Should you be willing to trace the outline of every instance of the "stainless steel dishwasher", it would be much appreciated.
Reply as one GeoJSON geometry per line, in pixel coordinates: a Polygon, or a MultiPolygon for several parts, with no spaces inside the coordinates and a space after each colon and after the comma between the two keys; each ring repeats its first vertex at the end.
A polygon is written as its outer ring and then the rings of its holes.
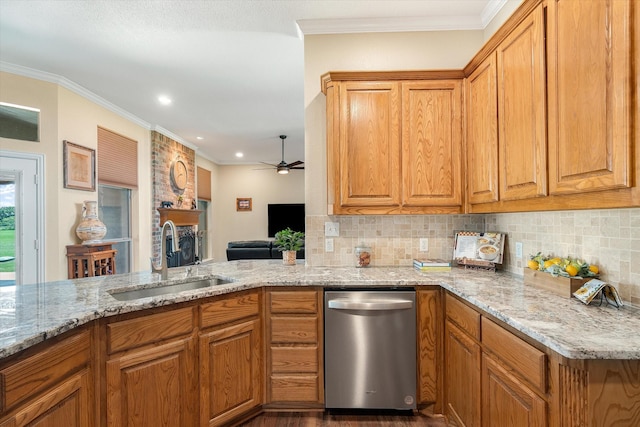
{"type": "Polygon", "coordinates": [[[325,406],[329,409],[386,409],[407,410],[416,408],[416,316],[415,291],[383,290],[342,291],[327,290],[324,295],[325,349],[325,406]]]}

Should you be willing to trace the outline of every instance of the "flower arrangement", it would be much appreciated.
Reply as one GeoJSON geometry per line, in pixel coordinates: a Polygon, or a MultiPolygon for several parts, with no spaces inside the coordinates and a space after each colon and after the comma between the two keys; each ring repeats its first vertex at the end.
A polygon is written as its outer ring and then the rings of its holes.
{"type": "Polygon", "coordinates": [[[542,255],[540,251],[535,255],[531,255],[526,267],[534,270],[543,271],[549,273],[553,276],[592,278],[597,276],[599,272],[598,266],[577,258],[565,257],[563,258],[550,255],[542,255]]]}

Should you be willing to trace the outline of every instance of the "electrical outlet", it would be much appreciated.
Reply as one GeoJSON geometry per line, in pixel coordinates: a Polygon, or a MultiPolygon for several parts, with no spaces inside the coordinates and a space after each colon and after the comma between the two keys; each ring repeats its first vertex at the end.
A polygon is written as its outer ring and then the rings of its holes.
{"type": "Polygon", "coordinates": [[[326,239],[325,240],[325,252],[333,252],[334,250],[334,240],[329,238],[328,238],[326,239]]]}
{"type": "Polygon", "coordinates": [[[516,258],[522,258],[522,254],[523,246],[521,242],[516,242],[515,245],[516,258]]]}
{"type": "Polygon", "coordinates": [[[339,235],[339,223],[337,222],[325,222],[325,236],[328,237],[338,237],[339,235]]]}
{"type": "Polygon", "coordinates": [[[428,238],[420,238],[419,245],[419,251],[422,252],[428,252],[429,245],[428,244],[428,238]]]}

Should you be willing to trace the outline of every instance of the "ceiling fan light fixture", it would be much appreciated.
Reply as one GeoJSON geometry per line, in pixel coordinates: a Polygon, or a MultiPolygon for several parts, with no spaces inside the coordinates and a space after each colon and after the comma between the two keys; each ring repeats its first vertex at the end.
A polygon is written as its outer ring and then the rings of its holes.
{"type": "Polygon", "coordinates": [[[277,173],[280,174],[288,174],[289,172],[289,168],[285,165],[278,165],[277,168],[277,173]]]}

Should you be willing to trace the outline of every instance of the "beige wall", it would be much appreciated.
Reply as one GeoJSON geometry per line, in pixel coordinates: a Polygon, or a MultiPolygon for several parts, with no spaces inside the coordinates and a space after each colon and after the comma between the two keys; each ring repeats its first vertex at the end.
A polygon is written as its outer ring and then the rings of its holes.
{"type": "Polygon", "coordinates": [[[91,192],[63,188],[63,139],[86,147],[97,149],[97,126],[103,127],[138,141],[138,155],[139,189],[133,192],[132,199],[133,271],[148,269],[151,240],[151,222],[150,153],[149,130],[136,124],[114,113],[59,85],[3,72],[0,76],[0,100],[41,109],[41,139],[39,143],[26,142],[0,138],[2,149],[14,151],[44,154],[45,158],[45,259],[44,281],[67,279],[67,273],[65,245],[80,243],[74,232],[79,221],[83,200],[98,200],[97,191],[91,192]]]}
{"type": "MultiPolygon", "coordinates": [[[[320,76],[329,71],[439,69],[462,69],[483,44],[483,31],[382,33],[376,34],[320,35],[305,37],[305,149],[307,228],[306,257],[307,265],[351,265],[349,254],[355,244],[352,235],[346,236],[341,232],[341,236],[334,239],[334,253],[324,253],[324,222],[330,220],[343,222],[342,218],[325,216],[327,212],[326,181],[326,97],[320,92],[320,76]]],[[[393,265],[398,262],[397,253],[403,260],[408,254],[415,256],[420,237],[428,237],[429,231],[437,232],[440,240],[446,241],[438,229],[423,228],[411,237],[377,242],[377,265],[393,265]]],[[[384,222],[365,215],[364,221],[349,222],[350,233],[371,238],[369,231],[376,230],[383,232],[384,222]]],[[[409,220],[405,218],[399,221],[409,221],[407,227],[415,229],[425,223],[423,218],[416,218],[409,220]]],[[[429,255],[446,250],[441,244],[437,244],[429,255]]],[[[435,227],[439,221],[433,216],[425,221],[435,227]]]]}
{"type": "Polygon", "coordinates": [[[7,73],[0,72],[0,101],[36,108],[40,108],[40,142],[28,142],[4,138],[0,138],[0,149],[12,151],[40,154],[44,154],[45,189],[44,212],[46,220],[44,234],[45,272],[42,273],[45,280],[53,280],[59,276],[62,267],[58,264],[58,252],[64,253],[59,244],[59,216],[58,189],[62,184],[62,169],[59,162],[62,157],[62,142],[58,142],[58,85],[7,73]]]}
{"type": "Polygon", "coordinates": [[[226,261],[226,246],[229,241],[246,240],[268,240],[267,219],[267,204],[272,203],[305,203],[305,175],[303,171],[292,171],[286,175],[279,175],[272,169],[258,169],[264,167],[257,165],[247,165],[245,166],[218,166],[217,171],[216,184],[212,189],[214,196],[213,223],[214,259],[218,261],[226,261]],[[236,212],[236,198],[252,198],[252,212],[236,212]]]}

